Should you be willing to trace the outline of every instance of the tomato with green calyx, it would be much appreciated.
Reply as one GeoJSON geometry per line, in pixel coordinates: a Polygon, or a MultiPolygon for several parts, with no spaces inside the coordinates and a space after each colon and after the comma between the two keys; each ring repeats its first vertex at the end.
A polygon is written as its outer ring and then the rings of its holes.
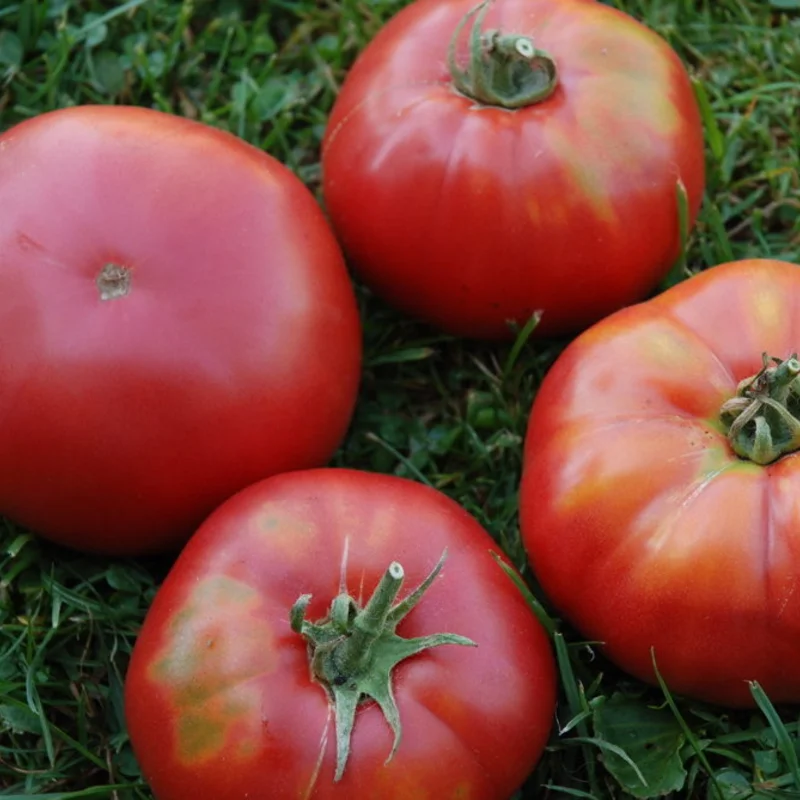
{"type": "Polygon", "coordinates": [[[538,580],[555,605],[588,637],[604,643],[606,654],[624,669],[647,681],[657,681],[656,668],[671,691],[733,707],[755,704],[747,682],[758,681],[774,701],[800,702],[800,404],[800,269],[785,262],[751,259],[715,267],[691,278],[650,301],[618,312],[584,333],[566,349],[546,377],[534,404],[526,438],[521,498],[521,533],[538,580]]]}
{"type": "Polygon", "coordinates": [[[691,228],[702,198],[705,177],[702,123],[690,79],[678,56],[657,34],[624,13],[594,0],[496,0],[475,6],[475,0],[417,0],[392,18],[363,52],[346,78],[327,125],[322,154],[324,197],[339,239],[362,279],[390,303],[454,334],[486,338],[509,338],[537,312],[544,312],[534,335],[559,335],[579,330],[623,306],[644,298],[672,268],[681,247],[681,204],[686,200],[686,225],[691,228]]]}
{"type": "Polygon", "coordinates": [[[218,508],[191,539],[157,594],[135,646],[125,686],[126,716],[135,754],[158,800],[211,797],[217,800],[347,799],[380,800],[442,799],[506,800],[533,769],[549,736],[555,708],[555,671],[547,635],[497,558],[507,563],[490,537],[470,515],[442,493],[405,479],[344,469],[320,469],[276,476],[246,489],[218,508]]]}
{"type": "Polygon", "coordinates": [[[82,106],[41,115],[5,131],[0,143],[0,512],[56,542],[89,551],[132,555],[178,547],[215,507],[244,486],[278,472],[325,465],[338,447],[351,419],[360,378],[361,330],[353,289],[338,245],[312,195],[284,165],[235,136],[176,116],[135,107],[82,106]]]}

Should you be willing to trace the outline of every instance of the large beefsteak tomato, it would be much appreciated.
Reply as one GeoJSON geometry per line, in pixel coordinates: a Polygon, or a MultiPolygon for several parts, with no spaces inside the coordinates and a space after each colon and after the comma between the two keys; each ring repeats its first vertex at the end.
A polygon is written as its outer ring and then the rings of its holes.
{"type": "Polygon", "coordinates": [[[220,502],[250,483],[280,471],[325,465],[344,436],[355,403],[360,371],[361,333],[355,297],[338,245],[310,191],[281,163],[230,134],[175,116],[138,108],[86,106],[41,115],[3,133],[0,142],[0,511],[51,539],[81,549],[114,553],[139,553],[177,546],[220,502]]]}
{"type": "Polygon", "coordinates": [[[644,298],[667,272],[679,253],[680,233],[677,188],[682,182],[687,194],[689,224],[694,220],[704,188],[704,157],[701,121],[689,77],[677,55],[657,34],[625,14],[595,0],[493,0],[468,19],[475,0],[419,0],[398,13],[365,49],[348,75],[330,117],[323,146],[324,197],[337,235],[364,281],[390,302],[452,333],[497,339],[513,335],[509,321],[522,325],[537,311],[544,311],[536,335],[571,333],[623,306],[644,298]]]}
{"type": "Polygon", "coordinates": [[[556,606],[589,638],[603,642],[608,655],[623,668],[649,682],[655,679],[654,663],[672,691],[737,707],[754,703],[748,682],[757,680],[775,701],[800,701],[800,460],[800,366],[800,268],[784,262],[754,259],[718,266],[685,281],[655,299],[621,311],[596,325],[568,346],[548,374],[535,401],[526,438],[521,501],[522,534],[535,574],[556,606]]]}
{"type": "Polygon", "coordinates": [[[158,800],[208,797],[217,800],[420,800],[506,800],[534,766],[548,738],[555,709],[555,671],[548,639],[520,593],[492,555],[502,557],[490,537],[469,514],[440,492],[402,478],[342,469],[319,469],[274,476],[242,491],[214,512],[187,544],[155,598],[135,646],[125,685],[126,715],[134,751],[158,800]]]}

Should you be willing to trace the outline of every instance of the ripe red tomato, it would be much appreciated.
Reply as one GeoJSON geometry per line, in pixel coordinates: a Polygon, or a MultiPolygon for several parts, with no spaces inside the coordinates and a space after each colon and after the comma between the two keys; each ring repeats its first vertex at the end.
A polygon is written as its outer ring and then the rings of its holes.
{"type": "Polygon", "coordinates": [[[459,34],[456,61],[472,74],[454,78],[448,63],[449,43],[476,0],[419,0],[398,13],[363,52],[348,76],[332,112],[323,145],[324,196],[336,233],[364,281],[382,296],[404,310],[458,335],[501,339],[512,335],[508,320],[523,325],[537,309],[544,313],[536,335],[574,332],[625,305],[643,298],[664,277],[680,252],[676,186],[682,180],[688,194],[690,225],[695,218],[704,188],[704,157],[701,121],[690,81],[677,55],[659,36],[623,13],[593,0],[498,0],[485,7],[485,36],[470,47],[466,32],[459,34]]]}
{"type": "Polygon", "coordinates": [[[522,535],[537,577],[554,603],[588,638],[604,642],[607,654],[625,670],[653,682],[652,647],[659,671],[672,691],[736,707],[754,704],[747,682],[757,680],[775,701],[800,701],[800,457],[800,363],[795,356],[800,344],[800,271],[794,264],[755,259],[709,269],[648,302],[621,311],[592,327],[567,348],[547,375],[533,407],[526,440],[521,500],[522,535]],[[763,352],[778,359],[764,366],[763,352]]]}
{"type": "Polygon", "coordinates": [[[355,298],[339,248],[310,192],[278,161],[231,135],[188,120],[151,110],[86,106],[41,115],[3,133],[0,142],[0,512],[58,542],[93,552],[140,553],[178,546],[214,507],[239,489],[273,473],[325,464],[345,433],[355,402],[360,371],[361,335],[355,298]]]}
{"type": "Polygon", "coordinates": [[[493,557],[497,545],[469,514],[440,492],[398,477],[340,469],[321,469],[280,475],[245,489],[214,512],[191,539],[156,596],[134,649],[125,685],[126,715],[134,752],[158,800],[206,797],[218,800],[354,800],[409,800],[422,797],[506,800],[534,767],[548,738],[555,709],[555,670],[547,636],[521,595],[493,557]],[[368,600],[380,594],[400,566],[406,575],[400,603],[429,575],[446,549],[445,566],[397,628],[397,635],[373,645],[365,671],[343,652],[365,631],[379,630],[384,618],[368,600]],[[385,656],[403,652],[410,637],[430,637],[444,632],[469,639],[435,646],[398,663],[388,678],[376,674],[385,656]],[[316,630],[322,645],[310,651],[305,637],[289,626],[292,607],[295,627],[328,619],[328,629],[316,630]],[[355,713],[354,684],[371,687],[388,708],[386,716],[376,702],[362,702],[355,713]],[[391,682],[402,734],[395,752],[392,716],[391,682]],[[355,718],[346,762],[347,721],[355,718]],[[322,663],[323,678],[312,678],[312,664],[322,663]],[[327,616],[331,606],[342,627],[337,629],[327,616]],[[361,606],[372,607],[372,618],[356,613],[361,606]],[[342,729],[344,745],[337,741],[336,717],[342,729]],[[342,598],[342,587],[358,604],[342,598]]]}

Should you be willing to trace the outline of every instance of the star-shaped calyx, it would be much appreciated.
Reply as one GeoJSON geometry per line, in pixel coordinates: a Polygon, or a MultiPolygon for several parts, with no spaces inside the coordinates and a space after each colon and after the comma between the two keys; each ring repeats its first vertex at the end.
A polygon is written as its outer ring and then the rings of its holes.
{"type": "Polygon", "coordinates": [[[307,640],[312,677],[324,687],[332,702],[335,721],[337,752],[335,781],[341,780],[348,758],[356,711],[359,704],[372,700],[378,704],[394,734],[394,742],[386,763],[393,757],[401,741],[402,727],[392,688],[392,671],[402,661],[433,647],[449,644],[477,646],[472,640],[455,634],[443,633],[413,638],[402,638],[396,634],[396,627],[415,607],[441,571],[446,558],[446,550],[437,564],[420,586],[401,601],[394,604],[404,580],[404,569],[398,562],[392,562],[382,577],[372,596],[363,607],[341,585],[340,592],[333,601],[328,616],[317,622],[310,622],[304,618],[312,595],[302,595],[293,606],[290,614],[291,628],[307,640]]]}
{"type": "Polygon", "coordinates": [[[798,451],[800,447],[800,361],[796,352],[784,361],[763,353],[763,368],[755,375],[747,378],[739,383],[736,396],[726,401],[721,408],[721,420],[727,427],[728,439],[732,449],[739,457],[766,466],[784,455],[798,451]]]}

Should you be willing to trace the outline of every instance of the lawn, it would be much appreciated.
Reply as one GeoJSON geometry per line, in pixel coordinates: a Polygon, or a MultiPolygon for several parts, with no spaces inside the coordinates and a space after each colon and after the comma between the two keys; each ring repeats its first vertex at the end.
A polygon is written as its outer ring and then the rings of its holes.
{"type": "MultiPolygon", "coordinates": [[[[314,192],[319,190],[319,145],[329,110],[349,65],[386,19],[405,4],[396,0],[204,0],[131,0],[118,4],[88,0],[4,0],[0,5],[0,130],[47,110],[83,103],[125,103],[157,108],[229,130],[287,163],[314,192]]],[[[129,655],[144,614],[170,564],[167,559],[117,560],[86,557],[51,546],[8,521],[0,521],[0,797],[151,799],[129,746],[122,708],[122,687],[129,655]]],[[[438,487],[475,515],[519,566],[525,568],[516,515],[522,439],[537,386],[565,342],[527,343],[521,351],[446,337],[395,312],[359,288],[366,342],[365,372],[355,420],[333,463],[409,477],[438,487]]],[[[800,1],[790,0],[621,0],[615,4],[660,32],[679,53],[695,77],[707,133],[707,195],[685,256],[688,272],[738,258],[762,255],[800,263],[800,1]]],[[[733,713],[678,698],[626,678],[564,623],[558,623],[562,698],[549,748],[519,796],[617,798],[663,794],[696,798],[800,797],[800,715],[796,709],[773,708],[766,697],[757,711],[733,713]],[[619,754],[623,746],[640,775],[619,754]]]]}

